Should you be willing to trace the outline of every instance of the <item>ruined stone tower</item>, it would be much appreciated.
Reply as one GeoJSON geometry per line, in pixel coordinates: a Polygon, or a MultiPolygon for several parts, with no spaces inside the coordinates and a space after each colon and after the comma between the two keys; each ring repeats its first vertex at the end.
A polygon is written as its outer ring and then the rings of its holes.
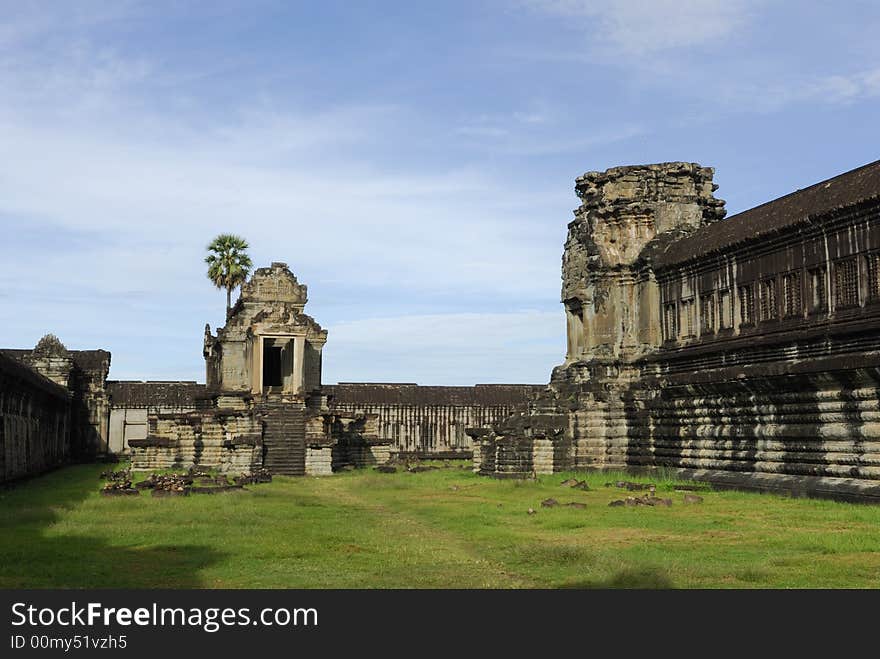
{"type": "Polygon", "coordinates": [[[693,163],[674,162],[658,164],[618,167],[602,172],[589,172],[577,178],[575,190],[581,202],[569,227],[562,262],[562,296],[567,322],[567,350],[564,363],[553,370],[549,387],[533,404],[530,412],[513,416],[493,429],[474,430],[476,468],[499,475],[550,472],[564,468],[621,464],[627,429],[624,409],[630,384],[640,376],[636,361],[662,344],[659,289],[651,267],[652,255],[664,245],[725,216],[724,201],[714,198],[713,169],[693,163]]]}
{"type": "Polygon", "coordinates": [[[723,201],[714,198],[713,170],[688,162],[615,168],[578,177],[575,190],[582,202],[571,222],[563,256],[563,302],[566,308],[568,344],[564,363],[554,369],[548,386],[530,405],[530,409],[490,428],[470,430],[475,441],[475,466],[482,474],[527,475],[573,468],[661,468],[682,476],[753,489],[783,490],[880,502],[880,219],[880,164],[879,160],[724,219],[723,201]]]}
{"type": "Polygon", "coordinates": [[[229,472],[243,472],[263,467],[279,475],[328,474],[340,466],[383,463],[389,459],[388,442],[376,437],[376,414],[332,412],[321,385],[321,354],[328,335],[304,310],[307,300],[307,287],[300,283],[285,263],[273,262],[270,267],[257,269],[242,287],[241,296],[228,314],[226,325],[213,334],[206,325],[204,343],[206,382],[204,394],[197,400],[194,409],[185,412],[149,413],[147,438],[129,440],[134,470],[202,466],[229,472]]]}
{"type": "Polygon", "coordinates": [[[650,268],[651,249],[659,241],[666,242],[724,217],[724,201],[714,198],[713,169],[690,163],[676,162],[662,164],[619,167],[602,172],[589,172],[576,179],[575,191],[582,202],[569,226],[562,264],[562,301],[566,308],[568,347],[564,368],[584,361],[628,363],[661,344],[658,289],[650,268]]]}

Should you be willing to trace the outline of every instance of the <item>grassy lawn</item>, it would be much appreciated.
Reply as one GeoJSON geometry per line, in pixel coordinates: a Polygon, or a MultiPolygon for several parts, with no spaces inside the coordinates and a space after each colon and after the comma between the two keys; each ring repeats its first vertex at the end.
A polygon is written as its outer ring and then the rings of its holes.
{"type": "Polygon", "coordinates": [[[458,466],[420,473],[383,474],[362,470],[318,478],[284,478],[229,493],[169,498],[100,496],[100,474],[108,465],[71,466],[0,492],[0,588],[36,587],[233,588],[525,588],[658,587],[663,588],[880,587],[880,507],[732,492],[700,492],[703,504],[685,505],[673,482],[654,479],[658,496],[673,498],[672,507],[607,507],[609,502],[632,493],[603,485],[619,478],[649,480],[604,473],[582,474],[593,490],[587,492],[559,487],[566,475],[543,476],[536,482],[500,481],[478,477],[458,466]],[[585,510],[567,507],[542,508],[540,502],[547,497],[586,503],[585,510]]]}

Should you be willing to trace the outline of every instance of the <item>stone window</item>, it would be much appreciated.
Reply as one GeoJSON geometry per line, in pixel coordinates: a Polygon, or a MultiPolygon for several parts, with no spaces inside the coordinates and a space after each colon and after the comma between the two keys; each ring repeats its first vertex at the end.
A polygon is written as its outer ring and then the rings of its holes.
{"type": "Polygon", "coordinates": [[[866,255],[867,291],[868,299],[873,301],[880,300],[880,252],[875,252],[870,254],[866,255]]]}
{"type": "Polygon", "coordinates": [[[810,294],[810,312],[822,312],[827,311],[828,306],[827,301],[826,276],[826,269],[822,266],[809,270],[810,294]]]}
{"type": "Polygon", "coordinates": [[[664,305],[664,337],[666,341],[671,341],[677,339],[678,333],[677,313],[676,304],[674,302],[664,305]]]}
{"type": "Polygon", "coordinates": [[[754,297],[752,284],[747,284],[738,287],[739,306],[740,310],[739,317],[740,325],[751,325],[755,323],[754,308],[754,297]]]}
{"type": "Polygon", "coordinates": [[[859,299],[858,294],[858,281],[857,264],[856,259],[852,258],[835,262],[835,308],[846,308],[858,306],[859,299]]]}
{"type": "Polygon", "coordinates": [[[732,297],[730,291],[726,289],[719,291],[719,306],[718,311],[719,329],[728,329],[733,327],[733,310],[732,297]]]}
{"type": "Polygon", "coordinates": [[[760,308],[761,320],[770,320],[777,318],[776,289],[776,283],[775,279],[768,279],[760,282],[760,308]]]}
{"type": "Polygon", "coordinates": [[[714,293],[702,294],[700,300],[700,315],[701,321],[700,326],[701,330],[701,334],[711,334],[715,332],[715,297],[714,293]]]}
{"type": "Polygon", "coordinates": [[[801,290],[801,278],[799,272],[793,272],[783,275],[782,279],[783,289],[783,314],[785,318],[800,316],[802,313],[801,290]]]}
{"type": "Polygon", "coordinates": [[[695,302],[694,297],[686,300],[681,300],[681,312],[682,316],[681,325],[684,337],[688,338],[696,336],[696,325],[695,302]]]}

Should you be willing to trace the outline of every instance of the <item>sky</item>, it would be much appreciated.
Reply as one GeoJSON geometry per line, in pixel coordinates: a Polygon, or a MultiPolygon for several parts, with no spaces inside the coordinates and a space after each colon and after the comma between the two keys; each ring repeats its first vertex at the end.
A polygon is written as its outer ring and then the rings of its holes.
{"type": "Polygon", "coordinates": [[[565,354],[565,323],[560,298],[562,244],[577,201],[573,180],[582,173],[620,165],[683,160],[712,167],[729,215],[880,158],[880,4],[874,0],[829,2],[766,0],[499,0],[375,2],[167,1],[0,2],[0,347],[32,347],[45,332],[56,333],[69,348],[111,350],[113,379],[204,380],[202,342],[205,323],[223,325],[226,296],[206,278],[205,247],[218,232],[245,236],[255,267],[285,261],[310,293],[306,311],[328,330],[323,380],[462,385],[481,383],[544,383],[565,354]]]}

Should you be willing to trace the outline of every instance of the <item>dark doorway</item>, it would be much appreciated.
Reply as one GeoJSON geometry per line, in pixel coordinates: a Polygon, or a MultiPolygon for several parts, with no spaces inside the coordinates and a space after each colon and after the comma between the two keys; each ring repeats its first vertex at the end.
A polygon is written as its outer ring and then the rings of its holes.
{"type": "Polygon", "coordinates": [[[271,345],[267,345],[264,341],[263,354],[263,387],[269,387],[282,386],[282,348],[271,345]]]}

